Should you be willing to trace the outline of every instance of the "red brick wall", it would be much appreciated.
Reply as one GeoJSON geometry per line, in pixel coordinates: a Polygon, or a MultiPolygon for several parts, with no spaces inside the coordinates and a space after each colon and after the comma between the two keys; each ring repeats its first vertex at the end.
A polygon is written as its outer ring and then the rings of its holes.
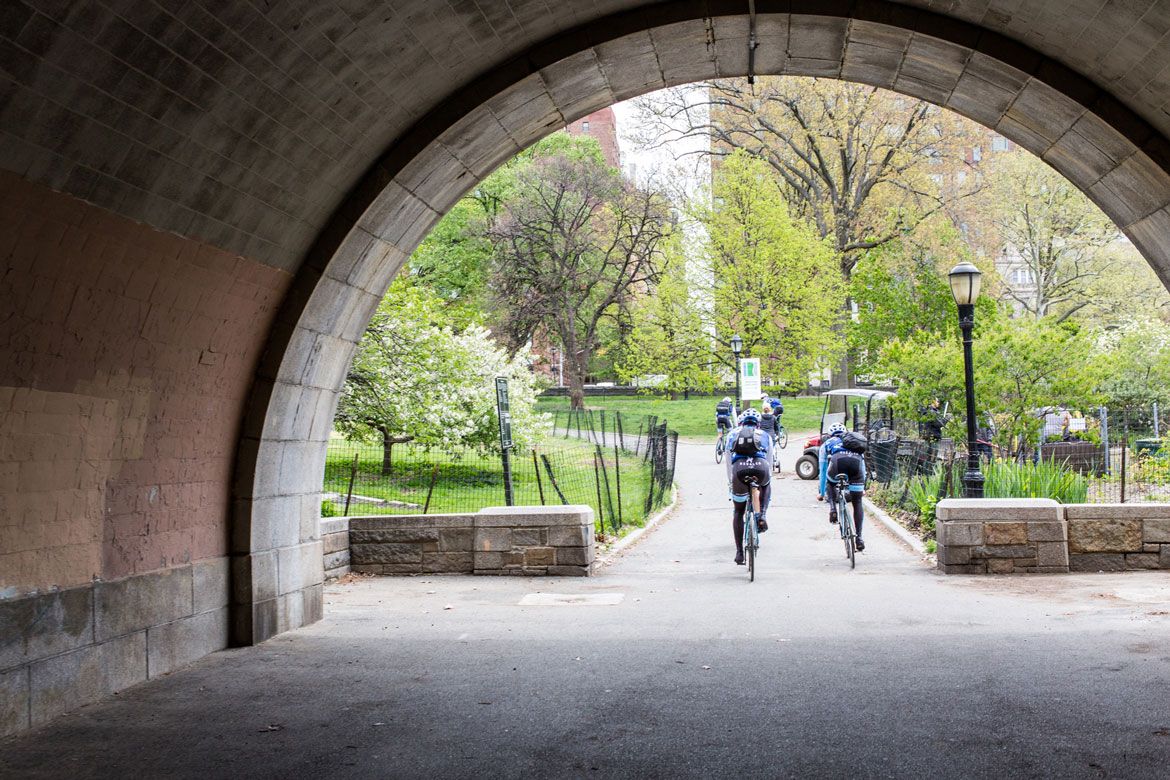
{"type": "Polygon", "coordinates": [[[565,128],[570,135],[579,135],[586,134],[597,139],[601,147],[604,159],[611,167],[620,167],[620,157],[615,115],[612,109],[607,107],[575,121],[565,128]],[[588,123],[589,130],[585,131],[585,123],[588,123]]]}
{"type": "Polygon", "coordinates": [[[0,171],[0,434],[0,597],[26,591],[120,577],[227,553],[231,468],[244,401],[273,314],[290,280],[289,274],[206,245],[142,225],[0,171]]]}

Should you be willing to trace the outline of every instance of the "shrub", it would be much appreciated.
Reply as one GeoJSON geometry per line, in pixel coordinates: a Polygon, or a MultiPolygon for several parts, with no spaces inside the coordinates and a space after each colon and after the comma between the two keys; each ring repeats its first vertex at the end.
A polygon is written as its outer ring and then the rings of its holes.
{"type": "Polygon", "coordinates": [[[1018,463],[1008,460],[995,460],[985,465],[984,470],[985,479],[984,492],[987,498],[1050,498],[1064,504],[1086,502],[1088,494],[1088,481],[1085,476],[1054,461],[1042,461],[1038,463],[1018,463]]]}
{"type": "Polygon", "coordinates": [[[337,517],[341,515],[340,509],[330,500],[323,500],[321,506],[321,518],[337,517]]]}

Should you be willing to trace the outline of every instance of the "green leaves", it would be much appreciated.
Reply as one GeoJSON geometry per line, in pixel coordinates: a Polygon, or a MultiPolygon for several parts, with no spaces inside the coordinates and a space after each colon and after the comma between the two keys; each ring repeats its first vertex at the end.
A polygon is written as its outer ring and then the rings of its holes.
{"type": "Polygon", "coordinates": [[[714,279],[713,311],[716,333],[739,333],[744,341],[745,355],[763,358],[765,374],[776,383],[805,384],[811,371],[825,365],[844,349],[833,331],[840,315],[844,293],[839,266],[831,246],[808,225],[791,217],[784,194],[766,163],[740,150],[725,159],[715,173],[712,207],[700,208],[698,215],[707,232],[707,260],[714,279]]]}
{"type": "Polygon", "coordinates": [[[494,445],[498,436],[494,383],[495,376],[509,376],[514,438],[521,444],[538,434],[545,420],[535,412],[536,379],[528,367],[528,355],[522,352],[511,358],[491,338],[487,330],[474,324],[459,331],[446,323],[442,302],[434,293],[400,278],[389,289],[358,347],[338,408],[335,427],[350,438],[379,441],[385,438],[438,447],[494,445]]]}

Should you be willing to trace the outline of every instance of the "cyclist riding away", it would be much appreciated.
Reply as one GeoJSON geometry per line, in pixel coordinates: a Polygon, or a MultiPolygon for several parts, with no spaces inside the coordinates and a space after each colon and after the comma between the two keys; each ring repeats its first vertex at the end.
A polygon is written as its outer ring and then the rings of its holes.
{"type": "Polygon", "coordinates": [[[734,408],[731,398],[725,396],[721,401],[717,403],[715,411],[717,428],[718,432],[717,438],[723,438],[733,427],[733,422],[734,408]]]}
{"type": "Polygon", "coordinates": [[[767,530],[766,513],[770,499],[771,453],[772,444],[770,436],[759,428],[760,413],[754,409],[747,409],[739,416],[739,426],[729,434],[727,450],[732,454],[728,461],[728,477],[730,485],[730,497],[734,503],[733,530],[737,552],[735,558],[736,564],[743,565],[745,561],[742,545],[745,513],[750,496],[751,484],[758,486],[760,493],[760,508],[758,516],[758,530],[762,533],[767,530]]]}
{"type": "MultiPolygon", "coordinates": [[[[759,427],[763,432],[767,433],[773,443],[778,442],[779,424],[779,419],[773,412],[772,399],[764,396],[760,413],[760,420],[759,427]]],[[[779,457],[778,446],[771,446],[772,465],[774,469],[777,467],[776,460],[779,457]]]]}
{"type": "Polygon", "coordinates": [[[861,453],[850,449],[848,438],[856,434],[847,434],[844,424],[836,423],[829,427],[827,439],[820,448],[819,458],[820,468],[820,490],[817,500],[828,500],[830,507],[829,523],[837,523],[837,487],[834,480],[842,473],[848,477],[848,499],[852,505],[856,537],[855,542],[857,551],[864,551],[865,545],[861,536],[864,519],[863,497],[866,478],[865,462],[861,453]]]}

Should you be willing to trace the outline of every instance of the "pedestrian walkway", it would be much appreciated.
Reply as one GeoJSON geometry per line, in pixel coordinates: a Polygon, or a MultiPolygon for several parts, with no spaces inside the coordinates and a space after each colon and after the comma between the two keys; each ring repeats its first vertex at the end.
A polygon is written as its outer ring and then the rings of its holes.
{"type": "Polygon", "coordinates": [[[1164,777],[1170,756],[1170,583],[1164,573],[1017,578],[944,578],[892,536],[873,526],[853,572],[810,482],[778,480],[755,583],[735,564],[725,483],[708,445],[679,445],[680,502],[673,516],[591,579],[454,578],[377,578],[328,588],[325,621],[258,646],[216,654],[183,671],[0,744],[0,775],[7,777],[457,777],[488,776],[565,777],[1164,777]]]}

